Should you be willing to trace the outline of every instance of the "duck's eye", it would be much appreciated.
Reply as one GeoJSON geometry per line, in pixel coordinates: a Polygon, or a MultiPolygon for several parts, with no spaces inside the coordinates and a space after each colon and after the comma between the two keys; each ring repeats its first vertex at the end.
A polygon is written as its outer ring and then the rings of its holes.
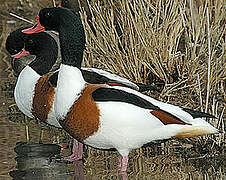
{"type": "Polygon", "coordinates": [[[28,39],[28,44],[33,44],[34,42],[31,38],[29,41],[28,39]]]}
{"type": "Polygon", "coordinates": [[[67,6],[68,4],[68,0],[62,0],[62,4],[61,2],[62,6],[67,6]]]}
{"type": "Polygon", "coordinates": [[[50,12],[48,12],[44,15],[47,17],[50,17],[50,12]]]}

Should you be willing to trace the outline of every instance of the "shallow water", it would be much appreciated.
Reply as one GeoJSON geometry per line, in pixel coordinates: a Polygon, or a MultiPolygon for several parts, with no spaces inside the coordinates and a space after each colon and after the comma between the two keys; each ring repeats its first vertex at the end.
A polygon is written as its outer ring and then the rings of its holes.
{"type": "MultiPolygon", "coordinates": [[[[180,142],[174,140],[154,145],[134,151],[130,154],[129,161],[128,174],[123,177],[117,174],[117,152],[112,152],[95,150],[91,148],[86,148],[86,155],[85,160],[69,164],[64,164],[65,168],[65,173],[69,174],[68,179],[126,179],[127,175],[131,179],[226,179],[226,163],[225,150],[220,154],[212,154],[209,151],[202,154],[197,154],[193,145],[188,143],[189,141],[180,142]]],[[[21,21],[10,17],[0,17],[0,34],[1,38],[0,51],[0,180],[13,179],[9,176],[9,172],[16,169],[16,165],[14,147],[17,142],[26,142],[24,117],[14,105],[13,92],[16,80],[11,71],[10,63],[10,59],[4,48],[5,40],[10,31],[14,30],[22,24],[27,25],[21,21]]],[[[44,129],[43,143],[50,143],[57,142],[64,145],[68,143],[68,137],[64,137],[62,132],[55,129],[46,128],[32,120],[29,124],[30,141],[33,142],[38,143],[40,139],[40,129],[44,129]],[[61,138],[57,138],[59,134],[61,138]]],[[[5,1],[0,6],[1,10],[11,9],[20,13],[26,16],[26,11],[16,8],[21,7],[16,0],[11,2],[11,4],[5,1]],[[8,6],[12,4],[16,6],[8,6]]],[[[28,12],[30,19],[35,16],[37,7],[34,12],[30,9],[28,12]]],[[[40,1],[36,1],[39,7],[44,7],[45,4],[40,1]]],[[[69,149],[66,149],[63,153],[63,155],[70,155],[69,149]]]]}

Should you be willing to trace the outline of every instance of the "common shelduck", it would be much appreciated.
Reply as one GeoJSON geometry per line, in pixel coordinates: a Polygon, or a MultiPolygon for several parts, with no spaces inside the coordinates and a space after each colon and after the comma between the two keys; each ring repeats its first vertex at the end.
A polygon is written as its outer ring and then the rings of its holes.
{"type": "Polygon", "coordinates": [[[38,25],[22,32],[27,33],[33,33],[45,30],[54,30],[59,32],[60,46],[61,47],[62,61],[59,72],[54,105],[57,120],[68,133],[85,144],[95,148],[104,149],[115,148],[120,154],[118,167],[120,172],[125,172],[127,168],[129,152],[133,149],[139,148],[148,143],[156,140],[160,140],[172,138],[182,138],[198,136],[216,133],[220,131],[202,119],[202,117],[208,117],[213,118],[213,116],[208,114],[180,107],[170,104],[161,102],[129,88],[118,86],[113,87],[105,84],[90,84],[84,80],[81,70],[81,65],[83,58],[83,53],[85,46],[85,34],[81,19],[69,10],[64,8],[44,8],[39,13],[39,18],[38,25]]]}
{"type": "MultiPolygon", "coordinates": [[[[58,47],[53,37],[46,33],[42,33],[30,35],[27,35],[21,32],[24,28],[19,28],[13,32],[9,35],[6,41],[6,48],[13,58],[12,62],[14,68],[18,70],[17,66],[14,66],[14,64],[18,64],[17,61],[21,61],[21,59],[17,59],[30,54],[31,55],[36,55],[36,59],[32,56],[28,62],[31,61],[26,67],[19,75],[16,86],[14,95],[16,103],[21,111],[26,115],[31,118],[35,117],[43,122],[56,127],[61,129],[61,127],[57,120],[56,121],[53,105],[55,93],[55,89],[58,75],[58,71],[54,72],[48,73],[57,59],[58,53],[58,47]]],[[[129,86],[132,88],[143,90],[149,90],[153,88],[142,84],[136,84],[126,79],[102,70],[95,68],[83,68],[82,74],[88,82],[93,83],[106,83],[112,85],[116,85],[129,86]]],[[[82,144],[74,140],[73,147],[73,154],[65,159],[71,161],[81,159],[83,151],[82,144]]]]}

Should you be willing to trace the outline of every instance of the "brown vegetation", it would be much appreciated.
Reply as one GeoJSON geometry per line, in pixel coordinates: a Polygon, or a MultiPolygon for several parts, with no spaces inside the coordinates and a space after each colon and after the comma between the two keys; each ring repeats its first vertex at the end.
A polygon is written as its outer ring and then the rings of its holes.
{"type": "MultiPolygon", "coordinates": [[[[150,95],[160,100],[181,106],[207,112],[216,116],[218,119],[209,119],[210,123],[219,128],[220,130],[225,131],[225,107],[226,103],[225,88],[225,80],[226,75],[225,68],[225,22],[226,12],[223,0],[210,2],[204,1],[170,1],[150,1],[140,0],[114,1],[110,0],[103,3],[100,1],[90,1],[90,7],[93,14],[92,22],[96,32],[96,36],[92,31],[87,22],[85,12],[82,12],[83,19],[86,29],[87,44],[85,61],[87,66],[99,67],[138,82],[149,84],[159,88],[162,93],[150,93],[150,95]]],[[[225,139],[225,135],[221,134],[216,137],[210,136],[199,139],[205,143],[209,138],[213,140],[212,143],[218,143],[218,146],[222,146],[225,139]]]]}

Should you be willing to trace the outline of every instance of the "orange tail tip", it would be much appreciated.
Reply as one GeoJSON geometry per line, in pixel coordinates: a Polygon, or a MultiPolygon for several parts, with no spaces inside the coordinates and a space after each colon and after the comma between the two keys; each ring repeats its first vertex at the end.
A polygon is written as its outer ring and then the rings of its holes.
{"type": "Polygon", "coordinates": [[[208,127],[202,127],[196,126],[198,127],[192,126],[188,127],[185,127],[178,133],[173,137],[176,138],[186,138],[193,137],[202,136],[210,134],[220,133],[221,132],[217,129],[213,127],[212,128],[208,127]]]}

